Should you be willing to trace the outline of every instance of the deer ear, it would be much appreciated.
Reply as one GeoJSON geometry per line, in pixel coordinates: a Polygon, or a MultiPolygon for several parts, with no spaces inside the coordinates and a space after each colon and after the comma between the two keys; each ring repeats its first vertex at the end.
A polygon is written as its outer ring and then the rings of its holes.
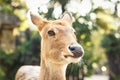
{"type": "Polygon", "coordinates": [[[40,16],[30,13],[31,20],[34,25],[38,27],[37,28],[41,31],[43,27],[44,27],[47,22],[48,21],[43,20],[40,16]]]}
{"type": "Polygon", "coordinates": [[[68,12],[64,12],[62,16],[61,15],[61,19],[66,21],[71,24],[72,24],[73,21],[72,18],[71,14],[68,12]]]}

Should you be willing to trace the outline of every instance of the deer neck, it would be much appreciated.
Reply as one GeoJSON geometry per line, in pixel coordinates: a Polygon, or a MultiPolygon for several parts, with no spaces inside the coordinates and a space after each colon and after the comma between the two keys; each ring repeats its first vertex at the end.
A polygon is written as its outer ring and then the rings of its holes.
{"type": "Polygon", "coordinates": [[[65,76],[66,70],[67,65],[54,64],[46,61],[45,60],[41,60],[41,68],[40,72],[41,70],[40,75],[40,80],[66,80],[65,76]]]}

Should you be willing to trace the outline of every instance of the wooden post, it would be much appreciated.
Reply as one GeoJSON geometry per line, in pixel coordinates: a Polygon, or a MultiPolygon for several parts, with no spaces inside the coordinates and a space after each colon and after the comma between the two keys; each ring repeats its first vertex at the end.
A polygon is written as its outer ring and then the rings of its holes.
{"type": "Polygon", "coordinates": [[[13,29],[18,26],[19,26],[20,22],[21,22],[19,18],[18,17],[14,15],[0,14],[0,49],[7,51],[13,51],[15,48],[15,37],[13,35],[13,29]]]}

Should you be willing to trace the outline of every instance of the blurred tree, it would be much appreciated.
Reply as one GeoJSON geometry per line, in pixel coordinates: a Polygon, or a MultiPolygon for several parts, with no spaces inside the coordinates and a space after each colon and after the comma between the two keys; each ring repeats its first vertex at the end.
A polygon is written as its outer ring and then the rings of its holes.
{"type": "Polygon", "coordinates": [[[120,63],[119,65],[120,59],[120,25],[117,26],[116,23],[117,25],[120,21],[119,17],[115,17],[118,15],[103,12],[99,12],[97,13],[99,17],[97,19],[97,24],[104,30],[103,35],[103,39],[102,37],[101,44],[102,46],[105,50],[106,55],[108,60],[109,68],[109,70],[110,80],[120,80],[120,67],[119,69],[120,63]],[[99,16],[102,16],[106,19],[104,19],[99,16]]]}
{"type": "Polygon", "coordinates": [[[19,9],[21,9],[25,7],[23,4],[22,6],[20,0],[1,0],[0,3],[0,13],[11,14],[13,14],[14,10],[19,9]]]}
{"type": "MultiPolygon", "coordinates": [[[[40,38],[38,32],[31,32],[32,34],[30,36],[29,40],[27,40],[28,38],[26,36],[29,34],[26,34],[25,38],[26,38],[26,41],[22,42],[21,44],[17,45],[16,50],[12,53],[6,54],[6,52],[0,49],[0,80],[14,80],[16,72],[20,66],[25,65],[39,65],[40,58],[39,54],[40,56],[40,38]]],[[[19,39],[20,41],[20,36],[18,37],[19,39]]]]}
{"type": "MultiPolygon", "coordinates": [[[[22,54],[21,50],[23,49],[19,48],[21,49],[20,51],[17,47],[15,51],[14,49],[14,52],[7,51],[0,48],[0,80],[14,80],[14,77],[17,70],[19,66],[24,63],[24,59],[22,58],[25,58],[21,56],[22,54]],[[22,59],[23,61],[20,60],[22,59]]],[[[18,16],[16,20],[16,14],[17,10],[19,13],[17,13],[17,17],[20,13],[21,16],[21,14],[20,10],[25,8],[24,4],[21,3],[20,0],[0,0],[0,13],[1,17],[0,21],[0,33],[2,33],[1,31],[4,27],[6,30],[10,30],[12,24],[14,28],[15,27],[19,25],[18,24],[21,22],[19,21],[18,20],[18,16]],[[7,24],[4,26],[2,25],[1,24],[3,22],[7,24]],[[7,26],[6,28],[6,25],[8,25],[7,26]],[[2,18],[3,16],[3,20],[2,18]],[[9,21],[10,20],[12,21],[9,21]]],[[[7,33],[12,35],[10,35],[10,36],[5,33],[7,32],[3,31],[5,36],[7,37],[8,41],[12,44],[11,40],[9,39],[14,36],[12,31],[14,30],[11,30],[11,33],[7,33]]],[[[19,17],[22,21],[22,22],[24,21],[19,15],[19,17]]],[[[21,47],[25,47],[23,45],[23,43],[21,47]]],[[[28,47],[26,50],[29,49],[28,47]]],[[[30,54],[29,52],[28,54],[30,54]]]]}
{"type": "Polygon", "coordinates": [[[120,34],[120,32],[118,33],[118,31],[111,31],[109,34],[105,34],[102,40],[102,45],[106,50],[106,55],[108,59],[109,69],[110,80],[120,80],[120,67],[119,69],[120,63],[119,65],[120,59],[120,36],[119,38],[115,36],[117,35],[116,34],[120,34]]]}
{"type": "Polygon", "coordinates": [[[98,30],[102,30],[102,34],[103,36],[101,41],[101,45],[105,50],[106,56],[108,61],[109,69],[110,80],[120,80],[120,67],[119,69],[120,63],[119,65],[120,59],[120,27],[119,22],[120,24],[120,19],[117,13],[118,13],[118,9],[116,9],[118,4],[119,4],[119,2],[118,0],[115,4],[114,11],[113,13],[108,12],[105,10],[101,8],[96,9],[95,11],[97,15],[96,21],[97,25],[101,28],[98,30]]]}

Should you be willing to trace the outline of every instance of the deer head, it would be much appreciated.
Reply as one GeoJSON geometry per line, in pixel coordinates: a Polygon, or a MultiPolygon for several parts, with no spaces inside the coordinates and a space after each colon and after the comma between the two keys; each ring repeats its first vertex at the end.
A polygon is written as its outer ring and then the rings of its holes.
{"type": "Polygon", "coordinates": [[[84,51],[81,45],[77,43],[75,33],[75,31],[72,26],[72,17],[70,13],[66,12],[61,16],[62,17],[58,20],[50,21],[42,19],[40,16],[35,15],[31,13],[31,21],[32,21],[34,25],[36,25],[38,29],[42,39],[41,46],[41,58],[44,62],[45,61],[56,64],[64,64],[75,63],[79,61],[83,55],[84,51]]]}

